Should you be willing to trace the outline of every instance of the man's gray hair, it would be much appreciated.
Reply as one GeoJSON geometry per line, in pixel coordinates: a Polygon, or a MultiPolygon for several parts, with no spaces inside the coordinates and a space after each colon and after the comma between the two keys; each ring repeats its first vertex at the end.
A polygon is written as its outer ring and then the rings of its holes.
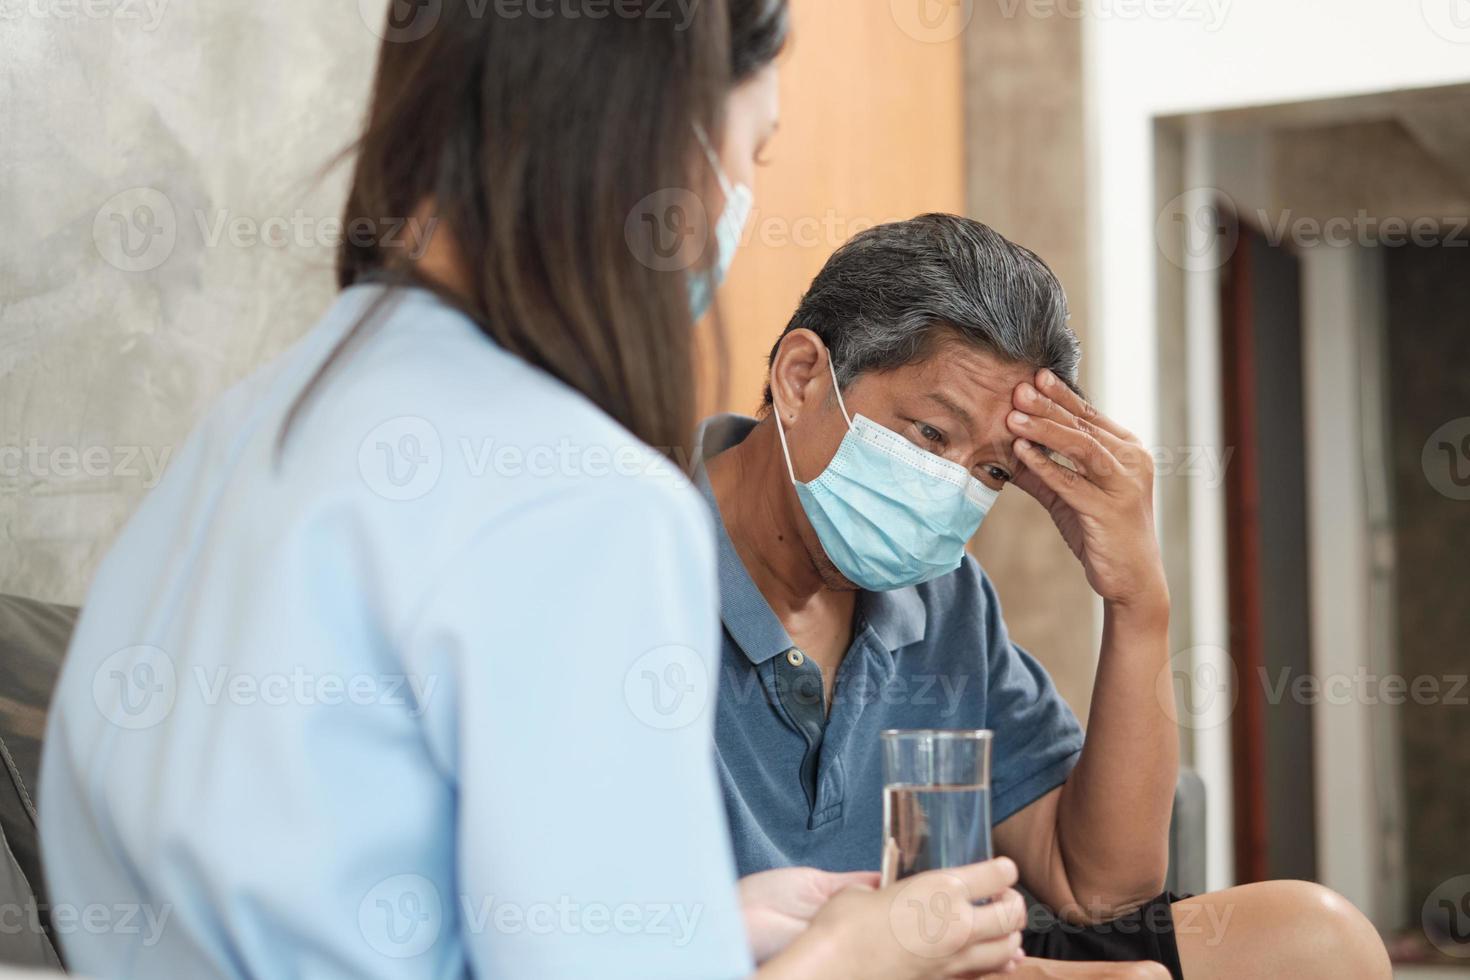
{"type": "MultiPolygon", "coordinates": [[[[810,286],[784,333],[806,327],[821,337],[832,357],[841,388],[848,388],[861,373],[895,369],[925,358],[938,338],[953,337],[1010,362],[1050,369],[1071,388],[1078,389],[1079,342],[1069,327],[1066,300],[1061,283],[1039,257],[976,220],[936,213],[875,227],[852,238],[833,255],[810,286]]],[[[772,404],[768,385],[764,404],[772,404]]]]}

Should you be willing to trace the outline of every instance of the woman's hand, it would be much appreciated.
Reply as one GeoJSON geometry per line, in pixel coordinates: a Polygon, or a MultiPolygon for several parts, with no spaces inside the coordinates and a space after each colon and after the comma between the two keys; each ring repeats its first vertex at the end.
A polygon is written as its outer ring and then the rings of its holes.
{"type": "Polygon", "coordinates": [[[758,974],[759,980],[829,977],[856,980],[951,980],[1012,971],[1020,958],[1020,930],[1025,922],[1025,904],[1011,886],[1018,880],[1015,862],[1003,858],[960,868],[920,874],[880,890],[855,885],[838,892],[813,918],[810,926],[785,953],[772,960],[758,974]]]}
{"type": "Polygon", "coordinates": [[[880,876],[875,872],[833,873],[811,868],[782,868],[747,876],[739,881],[740,900],[753,955],[757,963],[764,962],[784,949],[804,931],[821,908],[838,892],[851,887],[875,890],[880,876]]]}
{"type": "Polygon", "coordinates": [[[1106,601],[1120,607],[1167,614],[1168,592],[1154,526],[1153,498],[1154,468],[1152,457],[1138,439],[1091,406],[1046,369],[1036,375],[1036,382],[1017,385],[1006,424],[1016,438],[1015,451],[1024,468],[1013,481],[1045,506],[1068,545],[1082,563],[1090,586],[1106,601]],[[1076,468],[1071,470],[1048,457],[1041,445],[1062,455],[1076,468]]]}

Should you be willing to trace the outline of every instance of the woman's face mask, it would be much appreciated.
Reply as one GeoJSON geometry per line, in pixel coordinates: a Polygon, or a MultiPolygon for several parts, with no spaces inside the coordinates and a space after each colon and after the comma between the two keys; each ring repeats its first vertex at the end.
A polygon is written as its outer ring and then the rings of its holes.
{"type": "Polygon", "coordinates": [[[715,226],[713,239],[717,250],[715,260],[709,269],[696,271],[691,274],[688,288],[693,319],[698,322],[712,305],[716,290],[724,281],[732,264],[754,205],[754,193],[748,185],[732,183],[727,176],[702,126],[696,123],[695,132],[714,171],[725,199],[724,209],[715,226]]]}
{"type": "Polygon", "coordinates": [[[818,477],[804,484],[796,478],[779,409],[775,415],[790,477],[806,514],[830,560],[847,579],[867,591],[885,591],[916,585],[958,569],[970,540],[1000,492],[984,485],[961,465],[921,449],[907,439],[861,415],[849,417],[829,355],[836,397],[849,428],[832,460],[818,477]]]}

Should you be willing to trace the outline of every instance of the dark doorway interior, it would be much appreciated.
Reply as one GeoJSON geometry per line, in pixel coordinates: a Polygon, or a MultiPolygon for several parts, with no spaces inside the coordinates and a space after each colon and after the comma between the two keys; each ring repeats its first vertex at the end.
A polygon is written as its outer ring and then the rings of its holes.
{"type": "Polygon", "coordinates": [[[1405,800],[1408,921],[1417,922],[1425,900],[1445,878],[1470,871],[1470,687],[1464,679],[1470,671],[1470,241],[1458,237],[1430,247],[1407,246],[1384,249],[1387,301],[1388,417],[1392,448],[1397,597],[1395,605],[1397,658],[1409,692],[1398,710],[1405,800]]]}
{"type": "Polygon", "coordinates": [[[1230,646],[1240,689],[1232,724],[1236,872],[1238,881],[1316,877],[1311,708],[1292,696],[1293,683],[1310,672],[1310,655],[1300,282],[1299,260],[1286,249],[1270,245],[1263,236],[1242,224],[1240,241],[1225,270],[1222,303],[1222,358],[1226,445],[1235,448],[1234,464],[1227,471],[1230,646]]]}

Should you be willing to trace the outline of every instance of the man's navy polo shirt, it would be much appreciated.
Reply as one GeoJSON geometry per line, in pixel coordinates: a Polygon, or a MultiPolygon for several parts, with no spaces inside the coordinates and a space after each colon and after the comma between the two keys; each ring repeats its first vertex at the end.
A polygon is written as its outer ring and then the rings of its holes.
{"type": "MultiPolygon", "coordinates": [[[[859,596],[853,640],[838,670],[830,715],[824,710],[820,669],[797,649],[745,569],[726,531],[702,467],[697,480],[716,516],[724,631],[716,726],[718,768],[741,876],[782,866],[812,866],[837,871],[879,868],[882,816],[881,730],[896,728],[993,729],[992,820],[999,823],[1064,782],[1079,757],[1083,739],[1081,727],[1041,666],[1008,638],[996,592],[976,562],[968,556],[959,570],[921,586],[859,596]]],[[[707,421],[699,438],[703,459],[741,442],[757,424],[750,418],[723,416],[707,421]]]]}

